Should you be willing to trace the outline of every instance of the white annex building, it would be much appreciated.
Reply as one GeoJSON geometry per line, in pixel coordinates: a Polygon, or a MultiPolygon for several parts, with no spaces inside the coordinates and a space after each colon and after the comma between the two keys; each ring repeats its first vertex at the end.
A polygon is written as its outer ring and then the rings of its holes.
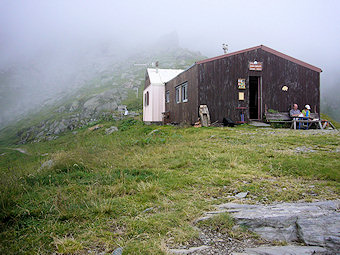
{"type": "Polygon", "coordinates": [[[152,68],[148,68],[146,74],[145,83],[145,87],[143,93],[143,121],[147,123],[162,122],[162,114],[165,110],[165,83],[172,79],[185,70],[178,69],[166,69],[152,68]]]}

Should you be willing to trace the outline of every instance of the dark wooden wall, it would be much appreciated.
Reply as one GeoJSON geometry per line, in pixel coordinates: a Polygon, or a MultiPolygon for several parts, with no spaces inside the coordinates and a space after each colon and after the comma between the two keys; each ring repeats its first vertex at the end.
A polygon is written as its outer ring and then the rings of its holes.
{"type": "MultiPolygon", "coordinates": [[[[166,84],[166,90],[170,90],[170,103],[166,104],[166,111],[170,111],[170,116],[171,122],[175,123],[186,122],[192,124],[197,121],[198,115],[198,108],[200,104],[207,104],[210,114],[211,122],[217,121],[222,122],[223,118],[227,117],[236,122],[240,120],[240,111],[237,107],[249,107],[249,76],[259,76],[262,83],[262,107],[261,118],[265,110],[265,105],[269,109],[280,111],[288,111],[291,107],[293,103],[297,103],[301,111],[305,104],[309,104],[313,111],[320,112],[320,73],[258,48],[257,49],[203,63],[197,64],[166,84]],[[187,103],[176,104],[175,99],[175,87],[188,80],[188,95],[189,99],[187,103]],[[259,62],[263,62],[263,71],[249,71],[248,63],[255,60],[259,62]],[[238,78],[246,78],[246,90],[238,89],[238,78]],[[245,92],[245,101],[239,101],[238,96],[238,92],[245,92]],[[288,86],[288,91],[282,91],[282,86],[288,86]]],[[[245,120],[249,121],[249,114],[248,110],[244,110],[245,116],[245,120]]]]}
{"type": "MultiPolygon", "coordinates": [[[[305,104],[309,104],[314,112],[314,108],[318,113],[320,110],[320,73],[260,49],[255,50],[204,63],[198,65],[199,87],[199,104],[207,104],[210,112],[212,122],[217,121],[222,121],[225,116],[235,121],[240,121],[240,111],[236,108],[243,107],[249,107],[249,76],[259,76],[262,84],[262,108],[261,117],[263,116],[265,109],[265,105],[270,109],[281,111],[288,111],[291,107],[293,103],[297,103],[302,111],[305,104]],[[262,71],[249,71],[248,63],[255,60],[259,62],[263,62],[263,67],[262,71]],[[238,89],[237,83],[239,78],[246,78],[246,90],[238,89]],[[238,99],[238,92],[245,92],[245,101],[239,101],[238,99]],[[282,87],[286,85],[289,91],[283,91],[282,87]]],[[[245,121],[249,120],[249,112],[245,109],[245,121]]]]}
{"type": "Polygon", "coordinates": [[[320,113],[320,73],[277,56],[265,51],[261,50],[261,55],[264,62],[263,75],[262,73],[263,95],[263,103],[267,105],[268,108],[280,111],[288,111],[292,106],[292,104],[297,103],[301,111],[306,104],[311,105],[312,112],[320,113]],[[288,86],[288,92],[282,91],[283,86],[288,86]]]}
{"type": "Polygon", "coordinates": [[[180,74],[165,85],[165,91],[169,90],[170,96],[170,102],[165,104],[165,111],[170,111],[170,123],[185,123],[192,124],[196,122],[198,117],[198,89],[197,68],[197,64],[186,71],[180,74]],[[188,81],[188,101],[186,102],[176,103],[175,96],[175,87],[185,82],[188,81]]]}
{"type": "MultiPolygon", "coordinates": [[[[248,76],[248,61],[251,60],[258,59],[257,52],[248,52],[208,62],[199,65],[198,69],[199,71],[199,104],[207,104],[210,114],[211,122],[217,121],[222,122],[224,117],[230,118],[234,121],[240,121],[240,110],[235,109],[238,107],[248,107],[248,83],[249,85],[248,76]],[[246,89],[239,90],[237,86],[238,78],[246,78],[246,89]],[[238,92],[245,92],[245,101],[238,101],[238,92]]],[[[247,111],[245,115],[247,120],[247,111]]]]}

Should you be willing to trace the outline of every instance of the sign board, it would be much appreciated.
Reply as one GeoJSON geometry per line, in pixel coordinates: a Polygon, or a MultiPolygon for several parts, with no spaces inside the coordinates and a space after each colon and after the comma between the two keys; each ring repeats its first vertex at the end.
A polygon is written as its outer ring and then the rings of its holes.
{"type": "Polygon", "coordinates": [[[243,79],[239,78],[238,81],[238,89],[245,89],[246,88],[245,85],[245,79],[243,79]]]}
{"type": "Polygon", "coordinates": [[[262,62],[259,62],[255,61],[253,62],[249,62],[249,70],[256,71],[262,71],[262,62]]]}
{"type": "Polygon", "coordinates": [[[244,92],[239,92],[239,99],[240,101],[244,101],[244,92]]]}

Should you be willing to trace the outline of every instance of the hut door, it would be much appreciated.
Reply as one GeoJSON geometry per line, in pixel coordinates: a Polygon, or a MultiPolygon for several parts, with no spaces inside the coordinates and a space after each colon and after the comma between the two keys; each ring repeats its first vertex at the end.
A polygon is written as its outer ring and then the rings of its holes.
{"type": "Polygon", "coordinates": [[[252,119],[260,119],[259,103],[260,99],[259,91],[260,91],[259,87],[260,81],[260,77],[258,76],[249,76],[249,118],[252,119]]]}

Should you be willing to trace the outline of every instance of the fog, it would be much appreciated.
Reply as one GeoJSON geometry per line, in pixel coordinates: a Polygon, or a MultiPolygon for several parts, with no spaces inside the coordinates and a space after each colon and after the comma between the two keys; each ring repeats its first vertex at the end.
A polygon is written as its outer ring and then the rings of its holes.
{"type": "Polygon", "coordinates": [[[1,0],[0,5],[0,74],[19,70],[17,80],[13,79],[13,85],[5,83],[4,79],[0,79],[0,114],[7,112],[13,115],[10,109],[29,109],[33,102],[37,104],[50,96],[72,86],[80,77],[75,78],[77,71],[87,64],[91,64],[92,57],[109,45],[112,58],[121,58],[132,52],[141,51],[162,36],[172,32],[177,33],[181,47],[200,52],[208,57],[222,54],[222,43],[228,43],[230,52],[262,44],[321,68],[321,83],[322,91],[330,91],[337,88],[340,84],[338,80],[340,52],[340,1],[295,1],[284,0],[270,1],[249,1],[197,0],[183,1],[173,0],[169,1],[153,0],[149,1],[59,0],[46,1],[42,0],[1,0]],[[12,90],[7,86],[19,86],[14,96],[8,98],[6,91],[12,90]]]}

